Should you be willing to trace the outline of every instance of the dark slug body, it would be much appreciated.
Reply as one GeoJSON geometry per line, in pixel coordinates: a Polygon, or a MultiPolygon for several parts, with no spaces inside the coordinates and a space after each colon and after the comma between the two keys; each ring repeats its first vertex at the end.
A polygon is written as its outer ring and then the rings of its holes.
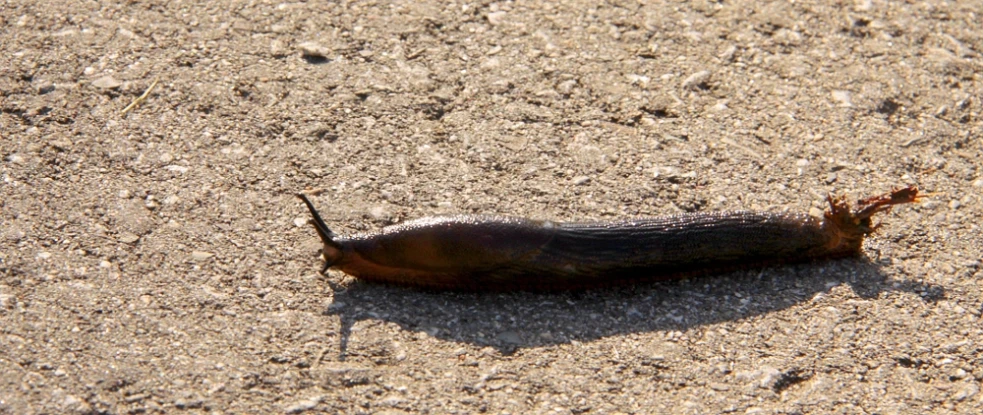
{"type": "MultiPolygon", "coordinates": [[[[860,209],[852,213],[843,201],[830,199],[831,209],[822,220],[806,215],[746,211],[688,214],[646,219],[583,223],[563,223],[494,216],[460,216],[425,218],[385,228],[380,232],[337,239],[326,227],[317,230],[325,240],[324,254],[328,265],[361,279],[442,289],[493,291],[524,290],[544,291],[577,289],[638,282],[698,273],[721,271],[773,263],[787,263],[860,254],[863,237],[873,231],[869,217],[893,204],[915,201],[916,190],[909,188],[911,195],[904,200],[884,197],[862,201],[860,209]]],[[[312,205],[303,197],[315,218],[315,225],[322,224],[312,205]]]]}
{"type": "Polygon", "coordinates": [[[570,289],[664,277],[709,269],[729,269],[741,263],[807,260],[830,241],[818,220],[808,217],[748,212],[707,213],[604,223],[559,223],[502,217],[466,216],[424,219],[386,228],[380,233],[337,240],[344,247],[343,260],[335,264],[339,269],[359,278],[435,287],[486,290],[528,289],[533,290],[570,289]]]}

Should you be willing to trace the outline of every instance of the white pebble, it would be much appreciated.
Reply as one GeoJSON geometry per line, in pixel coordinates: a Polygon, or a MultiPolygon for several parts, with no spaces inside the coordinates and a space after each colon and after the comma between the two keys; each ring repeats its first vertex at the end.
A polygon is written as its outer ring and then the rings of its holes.
{"type": "Polygon", "coordinates": [[[487,17],[488,21],[491,25],[496,26],[500,25],[504,22],[508,12],[500,11],[497,12],[489,13],[487,17]]]}
{"type": "Polygon", "coordinates": [[[8,309],[13,308],[15,302],[17,298],[12,295],[6,294],[4,293],[0,293],[0,309],[8,309]]]}
{"type": "Polygon", "coordinates": [[[92,85],[98,88],[105,89],[112,89],[117,88],[123,84],[121,82],[110,75],[106,75],[93,81],[92,85]]]}
{"type": "Polygon", "coordinates": [[[192,259],[196,261],[201,261],[206,260],[214,256],[214,253],[207,252],[201,251],[193,251],[191,255],[192,259]]]}
{"type": "Polygon", "coordinates": [[[130,244],[134,243],[138,241],[140,237],[134,233],[128,232],[124,232],[119,235],[118,240],[123,243],[130,244]]]}
{"type": "Polygon", "coordinates": [[[835,90],[831,92],[832,99],[838,103],[842,107],[852,107],[851,94],[849,91],[841,90],[835,90]]]}
{"type": "Polygon", "coordinates": [[[692,90],[703,88],[710,78],[711,72],[704,70],[703,71],[699,71],[691,75],[682,81],[681,88],[692,90]]]}
{"type": "Polygon", "coordinates": [[[319,396],[317,397],[313,397],[299,402],[284,409],[289,414],[295,414],[305,412],[309,410],[314,409],[324,398],[319,396]]]}
{"type": "Polygon", "coordinates": [[[390,217],[384,206],[375,206],[370,209],[368,213],[373,220],[380,221],[386,220],[390,217]]]}
{"type": "Polygon", "coordinates": [[[299,43],[298,48],[304,57],[305,56],[323,58],[328,58],[330,51],[326,48],[315,42],[304,42],[300,44],[299,43]]]}

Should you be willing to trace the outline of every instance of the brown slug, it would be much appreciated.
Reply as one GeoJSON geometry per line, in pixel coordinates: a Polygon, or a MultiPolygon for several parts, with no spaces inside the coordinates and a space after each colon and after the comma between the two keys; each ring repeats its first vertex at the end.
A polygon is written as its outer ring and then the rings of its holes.
{"type": "Polygon", "coordinates": [[[384,228],[378,232],[339,238],[327,227],[306,195],[296,194],[310,210],[313,225],[323,241],[324,271],[334,267],[359,279],[448,290],[504,291],[515,290],[551,291],[579,289],[677,277],[698,273],[717,272],[778,263],[790,263],[860,255],[863,238],[877,229],[870,217],[895,205],[919,201],[916,187],[904,187],[884,195],[860,200],[856,209],[851,210],[844,197],[827,197],[829,208],[821,219],[804,214],[741,211],[685,214],[645,219],[630,219],[607,222],[566,223],[497,216],[456,216],[423,218],[384,228]]]}

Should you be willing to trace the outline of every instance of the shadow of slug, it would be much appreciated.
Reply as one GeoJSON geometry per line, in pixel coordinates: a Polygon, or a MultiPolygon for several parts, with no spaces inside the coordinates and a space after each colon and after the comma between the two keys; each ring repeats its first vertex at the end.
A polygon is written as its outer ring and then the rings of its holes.
{"type": "Polygon", "coordinates": [[[394,323],[408,331],[424,331],[434,338],[492,348],[507,356],[521,349],[588,341],[605,337],[636,333],[679,331],[720,322],[734,321],[787,309],[797,304],[808,302],[838,286],[848,285],[857,296],[869,299],[891,292],[918,293],[923,300],[932,301],[945,297],[942,287],[887,280],[879,265],[866,257],[839,260],[748,270],[717,275],[620,287],[548,294],[523,292],[509,293],[480,293],[434,292],[362,282],[351,278],[343,285],[332,284],[334,301],[324,314],[339,316],[341,321],[339,360],[346,359],[353,326],[360,321],[375,320],[394,323]]]}

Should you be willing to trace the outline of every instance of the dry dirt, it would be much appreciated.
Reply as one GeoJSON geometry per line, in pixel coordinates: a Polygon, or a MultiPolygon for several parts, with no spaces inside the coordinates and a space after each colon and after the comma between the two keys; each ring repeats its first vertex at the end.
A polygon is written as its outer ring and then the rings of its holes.
{"type": "Polygon", "coordinates": [[[983,330],[980,323],[983,170],[983,4],[979,1],[882,1],[510,2],[44,1],[4,0],[0,13],[0,413],[678,413],[980,413],[983,409],[983,330]],[[492,213],[564,220],[603,219],[729,209],[818,211],[827,192],[867,196],[909,183],[936,194],[925,203],[896,208],[865,247],[865,258],[761,269],[679,281],[556,295],[436,293],[361,283],[337,273],[320,277],[319,242],[294,192],[306,190],[338,233],[371,230],[406,219],[449,213],[492,213]],[[159,79],[142,104],[123,112],[159,79]]]}

